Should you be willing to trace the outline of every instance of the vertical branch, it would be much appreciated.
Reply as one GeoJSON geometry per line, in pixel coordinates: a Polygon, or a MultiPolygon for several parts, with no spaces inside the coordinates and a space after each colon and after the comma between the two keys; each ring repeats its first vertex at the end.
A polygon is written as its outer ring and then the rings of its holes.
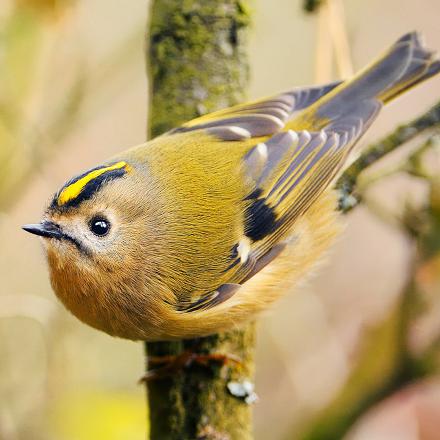
{"type": "Polygon", "coordinates": [[[150,133],[153,137],[198,116],[242,102],[245,97],[248,83],[247,36],[247,29],[249,25],[249,13],[245,1],[240,0],[206,1],[189,0],[182,2],[175,0],[157,0],[153,2],[148,36],[149,40],[149,53],[147,59],[150,84],[150,133]]]}
{"type": "MultiPolygon", "coordinates": [[[[248,81],[248,63],[246,51],[246,38],[250,20],[246,0],[155,0],[152,6],[148,38],[148,48],[147,60],[150,85],[150,100],[149,131],[154,136],[202,114],[236,104],[244,99],[248,81]]],[[[210,364],[206,366],[191,365],[172,376],[148,383],[148,394],[150,421],[150,436],[151,440],[176,439],[215,439],[246,440],[252,438],[250,407],[243,401],[228,392],[227,384],[233,381],[241,382],[254,376],[254,326],[249,326],[245,329],[195,340],[147,343],[146,349],[149,356],[175,356],[189,350],[201,353],[213,353],[232,354],[242,359],[241,368],[210,364]]]]}

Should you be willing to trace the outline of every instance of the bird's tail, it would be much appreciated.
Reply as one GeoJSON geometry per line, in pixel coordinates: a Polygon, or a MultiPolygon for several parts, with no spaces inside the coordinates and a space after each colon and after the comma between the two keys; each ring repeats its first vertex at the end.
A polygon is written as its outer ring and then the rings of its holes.
{"type": "Polygon", "coordinates": [[[389,50],[384,57],[372,65],[365,73],[372,76],[372,80],[374,81],[375,76],[386,75],[389,79],[389,83],[384,85],[385,87],[376,94],[378,99],[385,103],[400,95],[400,94],[421,82],[440,72],[440,62],[436,57],[435,52],[427,49],[424,45],[420,36],[416,31],[402,36],[389,50]]]}
{"type": "MultiPolygon", "coordinates": [[[[375,100],[386,103],[421,82],[440,72],[440,61],[435,57],[435,53],[424,46],[420,36],[416,31],[405,35],[395,42],[381,57],[361,71],[351,79],[340,84],[309,107],[298,117],[307,125],[313,122],[315,129],[321,120],[323,126],[336,118],[350,108],[352,104],[359,103],[365,101],[375,100]]],[[[292,121],[296,125],[299,121],[292,121]]]]}

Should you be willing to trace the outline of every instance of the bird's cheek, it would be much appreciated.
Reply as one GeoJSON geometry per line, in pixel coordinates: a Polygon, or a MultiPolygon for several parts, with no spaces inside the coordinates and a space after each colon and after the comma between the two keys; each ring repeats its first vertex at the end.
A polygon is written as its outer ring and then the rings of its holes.
{"type": "Polygon", "coordinates": [[[59,240],[47,239],[45,245],[48,260],[51,266],[60,270],[71,270],[75,269],[84,270],[88,265],[88,258],[80,252],[75,244],[64,240],[59,240]]]}
{"type": "Polygon", "coordinates": [[[61,260],[65,258],[67,253],[67,247],[66,247],[64,242],[60,240],[57,240],[49,238],[43,238],[42,241],[48,255],[48,256],[52,256],[55,259],[59,259],[61,260]]]}
{"type": "Polygon", "coordinates": [[[55,243],[47,242],[46,245],[47,256],[50,267],[53,269],[60,271],[67,269],[71,264],[71,257],[69,257],[68,251],[65,246],[60,243],[55,243]]]}

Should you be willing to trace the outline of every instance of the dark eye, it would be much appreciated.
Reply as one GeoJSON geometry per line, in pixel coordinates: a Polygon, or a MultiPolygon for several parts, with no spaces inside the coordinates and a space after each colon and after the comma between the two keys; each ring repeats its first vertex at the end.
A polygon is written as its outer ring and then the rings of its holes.
{"type": "Polygon", "coordinates": [[[95,235],[100,236],[104,236],[109,232],[110,228],[110,222],[106,219],[102,217],[93,217],[89,224],[90,229],[95,235]]]}

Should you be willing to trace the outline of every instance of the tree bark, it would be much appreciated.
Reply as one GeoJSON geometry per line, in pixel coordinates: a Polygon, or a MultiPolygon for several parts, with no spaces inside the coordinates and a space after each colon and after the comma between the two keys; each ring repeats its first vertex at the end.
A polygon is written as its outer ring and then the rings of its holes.
{"type": "MultiPolygon", "coordinates": [[[[155,0],[152,6],[149,29],[147,36],[147,68],[150,85],[149,135],[156,136],[184,122],[206,113],[244,101],[248,83],[247,34],[250,22],[247,0],[155,0]]],[[[178,355],[189,350],[204,354],[215,353],[234,355],[241,359],[241,366],[210,363],[205,366],[192,364],[172,376],[148,382],[147,390],[148,396],[151,440],[192,440],[196,439],[217,440],[248,440],[252,438],[252,422],[250,405],[242,398],[234,396],[228,390],[233,385],[239,388],[244,384],[252,383],[254,372],[255,325],[250,325],[244,329],[194,340],[167,342],[146,343],[147,354],[151,356],[178,355]]]]}

